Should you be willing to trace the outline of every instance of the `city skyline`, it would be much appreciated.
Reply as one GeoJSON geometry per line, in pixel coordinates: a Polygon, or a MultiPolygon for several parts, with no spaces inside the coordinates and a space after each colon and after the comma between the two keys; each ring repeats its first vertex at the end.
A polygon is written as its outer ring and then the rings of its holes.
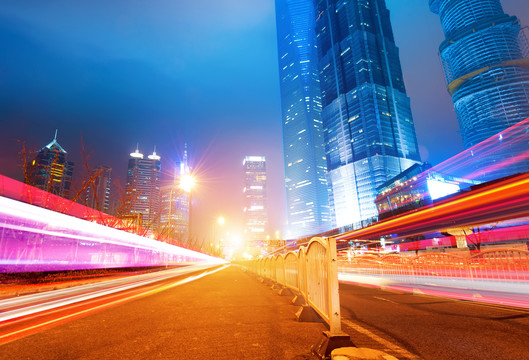
{"type": "MultiPolygon", "coordinates": [[[[169,165],[183,154],[184,139],[193,150],[197,173],[200,177],[193,203],[202,212],[193,220],[206,229],[220,213],[235,222],[241,207],[239,159],[247,153],[266,154],[270,175],[270,192],[274,194],[271,223],[274,228],[282,229],[286,218],[282,164],[279,95],[274,7],[272,2],[259,1],[233,2],[224,6],[203,0],[196,4],[187,4],[182,8],[154,6],[147,11],[133,3],[123,12],[119,2],[106,3],[104,9],[98,4],[79,2],[74,5],[58,1],[46,5],[32,1],[1,4],[0,9],[2,23],[0,34],[9,55],[0,60],[4,69],[1,93],[2,153],[10,155],[0,159],[2,174],[21,179],[15,158],[19,148],[16,140],[25,140],[27,147],[38,147],[47,142],[55,129],[59,128],[61,142],[78,163],[80,156],[80,132],[93,161],[113,168],[114,177],[124,182],[126,167],[124,160],[138,141],[147,148],[155,146],[169,165]],[[204,14],[198,9],[211,6],[212,12],[204,14]],[[214,25],[217,37],[207,40],[214,25]],[[190,19],[179,22],[181,13],[190,19]],[[257,138],[249,135],[257,132],[263,135],[257,138]]],[[[444,38],[438,17],[429,10],[428,1],[388,0],[397,46],[399,46],[405,82],[411,101],[422,158],[435,164],[462,150],[460,135],[438,55],[438,47],[444,38]]],[[[528,24],[529,5],[521,1],[502,0],[505,12],[519,17],[523,26],[528,24]]]]}

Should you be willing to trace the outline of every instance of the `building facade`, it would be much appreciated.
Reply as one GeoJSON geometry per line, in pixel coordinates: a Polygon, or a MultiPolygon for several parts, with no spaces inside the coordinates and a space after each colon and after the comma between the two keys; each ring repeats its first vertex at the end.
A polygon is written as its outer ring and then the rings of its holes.
{"type": "Polygon", "coordinates": [[[86,206],[109,214],[110,206],[111,176],[112,169],[105,166],[99,166],[92,171],[91,180],[86,189],[85,200],[86,206]]]}
{"type": "Polygon", "coordinates": [[[36,156],[28,166],[26,182],[30,185],[65,198],[70,198],[70,193],[74,166],[73,162],[68,161],[68,153],[61,147],[57,141],[57,131],[53,140],[43,148],[37,151],[36,156]]]}
{"type": "Polygon", "coordinates": [[[159,232],[181,243],[189,243],[190,225],[191,195],[191,188],[184,185],[184,177],[191,176],[191,170],[188,164],[187,148],[181,161],[176,163],[175,175],[172,183],[161,187],[160,223],[159,232]]]}
{"type": "Polygon", "coordinates": [[[315,33],[317,39],[324,137],[327,165],[327,179],[330,192],[330,205],[337,227],[345,226],[376,216],[377,210],[374,201],[377,194],[376,188],[420,160],[412,114],[403,79],[398,50],[393,37],[389,14],[384,0],[314,0],[316,14],[315,33]]]}
{"type": "Polygon", "coordinates": [[[157,155],[155,151],[145,159],[143,154],[137,150],[130,154],[128,165],[126,188],[126,207],[129,214],[128,219],[137,218],[138,224],[146,228],[154,229],[159,225],[160,192],[161,158],[157,155]]]}
{"type": "Polygon", "coordinates": [[[288,234],[295,238],[307,235],[320,233],[329,229],[331,225],[326,174],[326,165],[322,123],[321,118],[321,102],[316,41],[314,30],[315,13],[312,0],[276,0],[276,15],[278,55],[280,82],[283,146],[288,223],[288,234]]]}
{"type": "Polygon", "coordinates": [[[267,184],[266,161],[265,156],[246,156],[243,162],[245,181],[245,185],[243,190],[244,196],[244,203],[245,237],[249,247],[257,246],[256,242],[262,241],[266,240],[266,232],[268,224],[267,199],[267,184]]]}
{"type": "Polygon", "coordinates": [[[465,148],[469,148],[519,122],[529,117],[529,65],[527,40],[516,17],[505,14],[499,0],[429,0],[430,10],[439,15],[446,39],[440,46],[440,54],[448,84],[448,90],[452,98],[457,116],[465,148]]]}

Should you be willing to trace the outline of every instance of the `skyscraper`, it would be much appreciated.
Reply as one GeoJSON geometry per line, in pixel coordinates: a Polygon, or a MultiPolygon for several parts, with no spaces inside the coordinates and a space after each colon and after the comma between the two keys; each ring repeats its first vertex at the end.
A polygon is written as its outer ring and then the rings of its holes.
{"type": "MultiPolygon", "coordinates": [[[[264,156],[246,156],[243,162],[245,176],[244,199],[245,229],[246,239],[249,241],[264,241],[266,236],[265,233],[268,223],[268,217],[266,199],[267,180],[266,167],[266,160],[264,156]]],[[[254,244],[249,244],[249,246],[257,246],[254,244]]]]}
{"type": "Polygon", "coordinates": [[[529,53],[526,39],[517,18],[504,13],[499,0],[429,0],[431,11],[439,15],[446,39],[440,46],[440,53],[448,85],[448,90],[452,98],[459,123],[465,148],[469,148],[507,128],[529,117],[529,53]]]}
{"type": "Polygon", "coordinates": [[[155,228],[159,220],[160,192],[161,158],[157,155],[155,151],[145,159],[142,153],[137,150],[129,155],[126,189],[126,194],[127,208],[130,215],[138,216],[143,227],[148,228],[155,228]]]}
{"type": "Polygon", "coordinates": [[[34,159],[28,166],[27,170],[28,174],[27,183],[38,188],[65,198],[69,198],[73,172],[74,163],[67,160],[67,152],[61,147],[57,141],[57,132],[56,130],[54,139],[42,149],[38,150],[34,159]]]}
{"type": "Polygon", "coordinates": [[[111,175],[112,168],[104,166],[98,166],[92,171],[91,180],[86,189],[85,201],[87,206],[103,212],[108,213],[110,208],[111,175]]]}
{"type": "Polygon", "coordinates": [[[190,170],[188,162],[187,149],[187,145],[182,161],[177,162],[173,183],[161,187],[160,230],[160,232],[178,241],[185,243],[189,242],[190,219],[191,189],[186,187],[184,177],[190,176],[190,170]]]}
{"type": "Polygon", "coordinates": [[[389,14],[384,0],[314,0],[316,15],[315,31],[317,39],[322,99],[322,115],[330,195],[330,206],[333,211],[337,226],[348,225],[377,215],[375,204],[376,187],[420,161],[420,158],[410,106],[410,101],[406,94],[399,57],[398,49],[394,41],[389,14]]]}
{"type": "Polygon", "coordinates": [[[290,235],[294,237],[319,233],[331,227],[327,190],[325,153],[321,117],[321,98],[318,69],[316,40],[314,34],[314,11],[312,0],[276,0],[276,15],[282,118],[284,165],[288,222],[290,235]]]}

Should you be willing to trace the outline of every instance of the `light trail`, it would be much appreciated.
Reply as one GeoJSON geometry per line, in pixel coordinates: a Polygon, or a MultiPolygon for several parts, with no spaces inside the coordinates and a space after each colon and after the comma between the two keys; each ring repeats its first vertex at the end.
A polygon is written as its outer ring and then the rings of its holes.
{"type": "Polygon", "coordinates": [[[352,231],[336,236],[337,241],[343,241],[351,239],[376,239],[393,233],[404,234],[419,234],[448,227],[483,224],[495,221],[505,220],[529,215],[529,174],[523,174],[496,183],[466,194],[462,194],[428,208],[422,209],[394,218],[379,222],[365,228],[352,231]]]}
{"type": "Polygon", "coordinates": [[[184,265],[196,263],[211,264],[220,264],[226,261],[205,254],[99,224],[3,197],[0,197],[0,272],[48,271],[122,267],[136,267],[170,265],[184,265]]]}
{"type": "Polygon", "coordinates": [[[196,265],[158,272],[139,275],[125,278],[106,281],[95,284],[89,284],[71,288],[52,291],[40,294],[36,294],[2,300],[0,300],[0,327],[2,326],[1,322],[31,314],[67,305],[138,287],[164,280],[177,276],[183,275],[211,268],[211,266],[196,265]]]}
{"type": "MultiPolygon", "coordinates": [[[[160,279],[153,279],[153,281],[139,283],[132,287],[125,290],[123,288],[119,290],[108,293],[100,292],[96,297],[90,296],[86,299],[76,298],[79,300],[72,303],[69,299],[65,299],[65,303],[57,302],[53,302],[54,306],[50,308],[47,304],[43,304],[43,308],[33,307],[27,311],[22,310],[18,312],[19,317],[8,316],[13,320],[9,321],[4,321],[0,323],[0,344],[6,343],[65,322],[73,320],[105,309],[110,307],[142,297],[152,295],[196,280],[226,268],[228,264],[221,267],[207,271],[181,279],[175,281],[168,284],[156,284],[167,277],[160,279]]],[[[174,274],[168,277],[174,277],[174,274]]]]}

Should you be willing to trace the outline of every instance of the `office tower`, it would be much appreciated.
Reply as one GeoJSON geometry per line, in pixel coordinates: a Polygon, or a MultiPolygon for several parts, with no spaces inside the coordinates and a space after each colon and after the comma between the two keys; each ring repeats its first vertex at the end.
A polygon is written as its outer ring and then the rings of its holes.
{"type": "Polygon", "coordinates": [[[38,188],[65,198],[69,198],[73,172],[74,163],[67,160],[68,155],[66,151],[61,147],[57,141],[57,130],[54,138],[49,144],[37,151],[36,155],[32,162],[28,166],[27,172],[28,174],[27,183],[38,188]]]}
{"type": "Polygon", "coordinates": [[[321,114],[321,98],[317,60],[316,40],[314,34],[314,14],[312,0],[276,0],[276,18],[281,101],[283,146],[288,223],[289,236],[294,237],[315,234],[328,230],[331,226],[326,175],[326,165],[321,114]]]}
{"type": "Polygon", "coordinates": [[[110,207],[111,176],[111,168],[104,166],[98,166],[92,171],[89,184],[86,189],[85,200],[88,207],[107,213],[109,213],[110,207]]]}
{"type": "Polygon", "coordinates": [[[529,117],[529,61],[527,41],[517,18],[504,13],[499,0],[429,0],[431,11],[439,15],[446,39],[440,46],[440,53],[448,86],[448,90],[452,98],[457,115],[465,149],[469,148],[511,126],[529,117]]]}
{"type": "Polygon", "coordinates": [[[322,99],[322,115],[327,163],[327,179],[330,191],[330,204],[338,228],[378,215],[375,204],[376,188],[414,164],[420,161],[414,126],[410,106],[410,101],[406,94],[399,57],[398,49],[394,41],[389,15],[384,0],[314,0],[316,15],[315,33],[317,38],[322,99]]]}
{"type": "Polygon", "coordinates": [[[137,150],[129,155],[126,189],[126,193],[127,209],[131,217],[137,217],[138,223],[145,228],[149,228],[153,229],[157,226],[159,219],[160,193],[160,183],[161,165],[160,158],[155,151],[145,159],[143,154],[137,150]]]}
{"type": "Polygon", "coordinates": [[[265,233],[268,223],[268,217],[266,199],[267,178],[266,169],[266,160],[264,156],[246,156],[243,162],[245,174],[244,200],[245,228],[245,233],[247,241],[252,242],[247,245],[252,246],[257,246],[256,241],[264,241],[266,237],[265,233]]]}
{"type": "Polygon", "coordinates": [[[172,183],[161,187],[160,227],[159,232],[179,242],[188,243],[189,239],[190,227],[191,188],[186,185],[185,181],[185,177],[190,176],[190,169],[188,164],[187,149],[187,145],[181,162],[177,162],[176,166],[175,175],[172,183]]]}

